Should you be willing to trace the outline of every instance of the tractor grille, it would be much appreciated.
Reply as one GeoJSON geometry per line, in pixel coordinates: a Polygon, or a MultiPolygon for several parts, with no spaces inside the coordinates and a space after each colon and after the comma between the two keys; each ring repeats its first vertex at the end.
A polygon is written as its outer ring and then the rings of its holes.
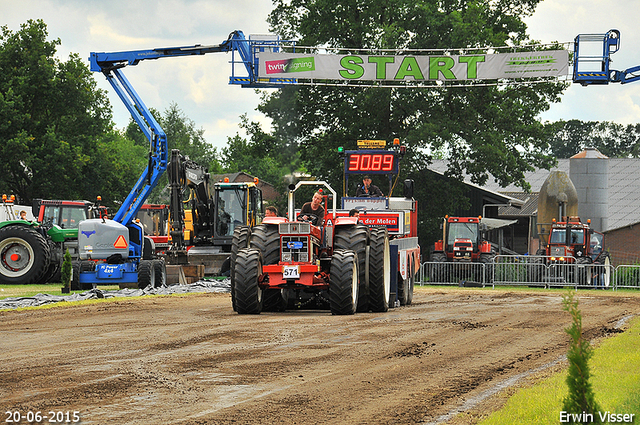
{"type": "Polygon", "coordinates": [[[288,222],[284,223],[279,223],[279,234],[309,234],[311,231],[310,223],[288,222]]]}
{"type": "Polygon", "coordinates": [[[309,262],[309,236],[305,235],[305,236],[282,236],[281,253],[281,258],[283,262],[309,262]]]}

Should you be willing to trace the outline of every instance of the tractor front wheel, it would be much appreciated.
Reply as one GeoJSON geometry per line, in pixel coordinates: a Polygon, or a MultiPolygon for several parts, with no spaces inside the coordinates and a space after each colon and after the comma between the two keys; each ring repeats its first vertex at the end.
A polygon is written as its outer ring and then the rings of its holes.
{"type": "Polygon", "coordinates": [[[263,297],[263,292],[259,285],[259,280],[262,275],[262,258],[260,250],[249,248],[245,248],[238,251],[235,267],[235,293],[236,311],[240,314],[258,314],[262,311],[263,297]]]}

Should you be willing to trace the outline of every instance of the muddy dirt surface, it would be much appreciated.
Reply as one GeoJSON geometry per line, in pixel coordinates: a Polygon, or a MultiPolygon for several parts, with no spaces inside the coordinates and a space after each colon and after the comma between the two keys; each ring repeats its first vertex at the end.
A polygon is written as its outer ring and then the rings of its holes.
{"type": "MultiPolygon", "coordinates": [[[[332,316],[328,311],[293,311],[244,316],[232,312],[229,294],[206,294],[111,301],[94,305],[24,311],[0,311],[0,402],[3,423],[7,421],[7,412],[79,412],[82,424],[427,424],[461,420],[452,415],[474,399],[525,373],[553,363],[566,353],[568,338],[563,330],[571,320],[562,309],[561,294],[542,291],[523,292],[417,288],[412,305],[380,313],[360,313],[353,316],[332,316]]],[[[620,321],[640,313],[640,296],[610,292],[578,294],[585,332],[593,339],[615,333],[620,321]]],[[[474,406],[466,420],[471,422],[500,406],[489,397],[474,406]]]]}

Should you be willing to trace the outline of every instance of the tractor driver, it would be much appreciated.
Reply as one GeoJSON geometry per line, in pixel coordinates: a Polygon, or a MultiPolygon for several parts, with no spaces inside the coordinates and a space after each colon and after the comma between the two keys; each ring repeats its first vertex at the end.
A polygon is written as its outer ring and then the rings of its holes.
{"type": "Polygon", "coordinates": [[[324,219],[325,211],[321,204],[322,202],[322,195],[319,191],[314,193],[313,197],[311,202],[305,203],[301,209],[298,219],[305,221],[311,221],[315,225],[321,225],[324,219]]]}
{"type": "Polygon", "coordinates": [[[372,184],[371,178],[367,174],[363,179],[363,184],[358,186],[356,193],[356,197],[371,197],[369,196],[378,197],[382,197],[384,196],[381,190],[377,186],[372,184]]]}

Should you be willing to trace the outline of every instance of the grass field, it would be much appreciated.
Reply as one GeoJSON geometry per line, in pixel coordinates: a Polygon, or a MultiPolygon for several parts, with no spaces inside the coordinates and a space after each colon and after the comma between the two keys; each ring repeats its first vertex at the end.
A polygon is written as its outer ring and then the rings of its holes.
{"type": "MultiPolygon", "coordinates": [[[[594,350],[594,354],[589,363],[591,374],[591,381],[596,400],[602,409],[602,416],[607,413],[634,415],[630,423],[640,424],[640,349],[640,318],[636,317],[632,322],[630,329],[619,335],[605,340],[594,350]]],[[[496,412],[480,423],[480,425],[544,424],[560,423],[563,400],[569,392],[565,382],[567,375],[566,370],[552,376],[529,388],[522,389],[509,399],[503,409],[496,412]]]]}
{"type": "MultiPolygon", "coordinates": [[[[61,292],[62,284],[60,283],[52,283],[54,284],[34,285],[0,285],[0,299],[11,297],[30,297],[40,293],[44,294],[59,295],[68,295],[61,292]]],[[[112,285],[110,286],[101,286],[98,288],[105,290],[119,290],[119,285],[112,285]]],[[[71,291],[71,293],[81,293],[86,291],[71,291]]]]}

